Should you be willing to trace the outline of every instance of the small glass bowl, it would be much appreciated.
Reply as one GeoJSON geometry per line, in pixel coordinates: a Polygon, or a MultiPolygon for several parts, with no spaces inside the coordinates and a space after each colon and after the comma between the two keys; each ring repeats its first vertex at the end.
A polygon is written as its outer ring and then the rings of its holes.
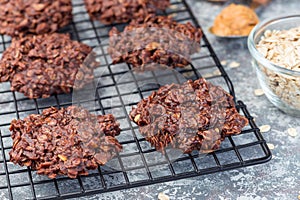
{"type": "Polygon", "coordinates": [[[264,91],[268,99],[277,107],[284,112],[293,116],[300,117],[300,71],[291,70],[277,65],[273,63],[267,59],[257,50],[256,46],[260,40],[266,30],[286,30],[300,26],[300,15],[293,15],[289,16],[283,16],[271,19],[266,20],[260,23],[253,29],[248,38],[248,47],[253,59],[252,63],[254,67],[255,65],[257,75],[262,88],[264,91]]]}

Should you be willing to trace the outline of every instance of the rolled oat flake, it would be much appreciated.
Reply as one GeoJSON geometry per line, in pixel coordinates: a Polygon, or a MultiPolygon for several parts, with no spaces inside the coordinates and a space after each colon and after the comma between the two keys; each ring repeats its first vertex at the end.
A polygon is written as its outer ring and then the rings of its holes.
{"type": "Polygon", "coordinates": [[[274,144],[268,143],[267,144],[267,145],[271,151],[272,150],[276,148],[275,147],[274,144]]]}
{"type": "Polygon", "coordinates": [[[161,192],[160,194],[159,192],[158,199],[161,200],[170,200],[169,196],[168,196],[165,194],[161,192]]]}
{"type": "Polygon", "coordinates": [[[289,135],[293,137],[296,137],[298,134],[296,129],[294,128],[290,128],[287,130],[289,135]]]}
{"type": "Polygon", "coordinates": [[[260,128],[259,128],[262,133],[269,132],[271,130],[271,126],[269,125],[262,125],[264,126],[260,126],[260,128]]]}

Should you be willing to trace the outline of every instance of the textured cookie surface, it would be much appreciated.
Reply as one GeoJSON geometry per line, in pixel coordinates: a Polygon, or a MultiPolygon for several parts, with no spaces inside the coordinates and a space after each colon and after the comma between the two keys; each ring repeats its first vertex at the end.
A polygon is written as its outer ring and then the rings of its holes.
{"type": "Polygon", "coordinates": [[[139,126],[140,133],[158,150],[162,150],[168,147],[180,149],[185,153],[189,153],[195,150],[206,152],[212,151],[218,149],[221,143],[227,135],[239,134],[244,126],[248,125],[248,120],[237,112],[234,104],[233,97],[231,96],[220,87],[215,86],[203,79],[193,81],[188,81],[181,85],[177,84],[168,85],[161,87],[158,91],[154,92],[147,98],[138,103],[137,107],[133,108],[130,114],[131,119],[139,126]]]}
{"type": "Polygon", "coordinates": [[[114,63],[126,62],[131,64],[135,67],[142,66],[146,64],[155,63],[163,64],[172,67],[184,67],[189,64],[191,54],[198,52],[200,47],[200,41],[202,37],[202,32],[200,28],[196,28],[190,23],[182,24],[178,23],[171,18],[170,17],[149,15],[146,19],[140,19],[132,21],[129,25],[125,27],[124,31],[120,32],[114,27],[110,32],[110,43],[108,51],[112,58],[114,63]]]}
{"type": "Polygon", "coordinates": [[[85,0],[86,9],[89,14],[90,18],[94,20],[98,20],[105,24],[118,23],[124,23],[129,21],[133,19],[141,18],[145,18],[149,14],[155,13],[159,10],[165,10],[170,4],[170,0],[121,0],[123,1],[117,0],[85,0]]]}
{"type": "Polygon", "coordinates": [[[54,32],[70,23],[72,19],[72,5],[71,0],[57,0],[53,1],[45,0],[0,0],[0,34],[6,34],[12,36],[16,36],[28,34],[38,34],[49,33],[54,32]]]}
{"type": "Polygon", "coordinates": [[[61,109],[51,108],[44,110],[41,115],[36,114],[28,116],[23,120],[13,120],[10,129],[12,133],[13,147],[10,153],[10,160],[14,163],[23,166],[29,166],[39,174],[48,176],[50,178],[54,178],[58,175],[66,175],[71,178],[75,178],[79,175],[87,175],[89,170],[96,169],[99,165],[103,165],[123,149],[115,137],[120,134],[119,124],[117,123],[112,115],[97,116],[92,114],[80,107],[70,106],[71,107],[61,109]]]}
{"type": "Polygon", "coordinates": [[[30,98],[46,98],[53,94],[68,93],[74,88],[78,89],[83,87],[87,83],[91,82],[94,78],[93,74],[93,70],[96,66],[96,62],[88,65],[83,64],[88,55],[92,50],[90,47],[77,41],[72,41],[69,35],[65,34],[51,33],[53,34],[47,34],[13,39],[10,47],[4,51],[0,66],[0,82],[11,81],[11,89],[22,93],[30,98]]]}

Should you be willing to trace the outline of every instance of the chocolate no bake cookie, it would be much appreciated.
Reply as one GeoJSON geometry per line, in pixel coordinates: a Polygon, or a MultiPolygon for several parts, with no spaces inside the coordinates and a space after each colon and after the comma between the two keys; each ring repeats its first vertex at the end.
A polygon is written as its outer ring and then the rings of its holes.
{"type": "Polygon", "coordinates": [[[54,32],[70,23],[72,19],[72,5],[71,0],[57,0],[53,1],[45,0],[2,0],[0,3],[0,34],[6,34],[12,36],[17,36],[27,34],[40,34],[54,32]]]}
{"type": "Polygon", "coordinates": [[[9,154],[12,162],[19,165],[31,167],[33,170],[37,170],[38,174],[47,176],[54,179],[57,175],[66,175],[71,178],[75,178],[79,175],[87,175],[89,170],[97,169],[98,165],[103,165],[114,157],[122,150],[122,146],[115,137],[120,134],[119,124],[115,120],[115,118],[111,115],[98,116],[91,114],[86,110],[82,108],[74,106],[60,109],[52,108],[44,110],[42,114],[34,114],[27,117],[23,120],[12,120],[10,130],[12,132],[13,146],[9,154]]]}
{"type": "Polygon", "coordinates": [[[165,10],[170,4],[170,0],[121,0],[123,1],[117,0],[84,0],[86,8],[89,15],[92,20],[98,20],[106,24],[111,24],[115,22],[118,23],[124,23],[129,21],[133,19],[141,18],[145,18],[149,14],[154,13],[158,10],[165,10]]]}
{"type": "Polygon", "coordinates": [[[189,64],[190,55],[199,51],[200,45],[200,41],[202,37],[202,32],[200,28],[194,27],[191,23],[181,24],[176,22],[171,17],[150,15],[145,19],[140,19],[133,21],[127,26],[125,28],[123,32],[119,32],[115,27],[110,32],[110,41],[108,51],[112,58],[114,65],[115,63],[126,62],[131,64],[135,67],[142,66],[146,64],[153,63],[163,64],[172,67],[184,67],[189,64]]]}
{"type": "Polygon", "coordinates": [[[139,126],[140,133],[145,137],[148,142],[158,150],[161,151],[168,147],[180,149],[185,153],[189,153],[195,150],[203,152],[207,152],[215,150],[219,148],[221,143],[227,136],[240,133],[243,127],[247,125],[248,121],[245,117],[240,115],[237,111],[232,97],[219,86],[215,86],[201,78],[195,81],[190,80],[181,85],[175,84],[168,85],[161,87],[158,91],[154,92],[147,98],[138,103],[137,107],[132,110],[129,117],[139,126]]]}
{"type": "Polygon", "coordinates": [[[92,50],[90,47],[77,41],[71,41],[69,34],[63,34],[54,33],[50,34],[47,34],[29,37],[29,36],[23,38],[13,39],[10,47],[4,51],[0,66],[0,82],[11,81],[11,90],[23,93],[30,98],[46,98],[53,94],[66,93],[71,92],[71,88],[79,89],[94,79],[93,70],[96,66],[97,62],[92,62],[87,65],[83,64],[84,61],[92,50]]]}

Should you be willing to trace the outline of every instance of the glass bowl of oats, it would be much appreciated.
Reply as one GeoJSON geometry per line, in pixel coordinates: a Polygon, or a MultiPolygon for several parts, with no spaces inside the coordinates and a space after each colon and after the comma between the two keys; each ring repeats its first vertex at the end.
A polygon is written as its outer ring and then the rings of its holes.
{"type": "Polygon", "coordinates": [[[300,15],[294,15],[290,16],[283,16],[263,21],[260,23],[253,29],[248,38],[248,47],[253,59],[253,65],[256,69],[256,71],[260,84],[268,99],[277,107],[286,113],[291,115],[300,117],[300,15]]]}

